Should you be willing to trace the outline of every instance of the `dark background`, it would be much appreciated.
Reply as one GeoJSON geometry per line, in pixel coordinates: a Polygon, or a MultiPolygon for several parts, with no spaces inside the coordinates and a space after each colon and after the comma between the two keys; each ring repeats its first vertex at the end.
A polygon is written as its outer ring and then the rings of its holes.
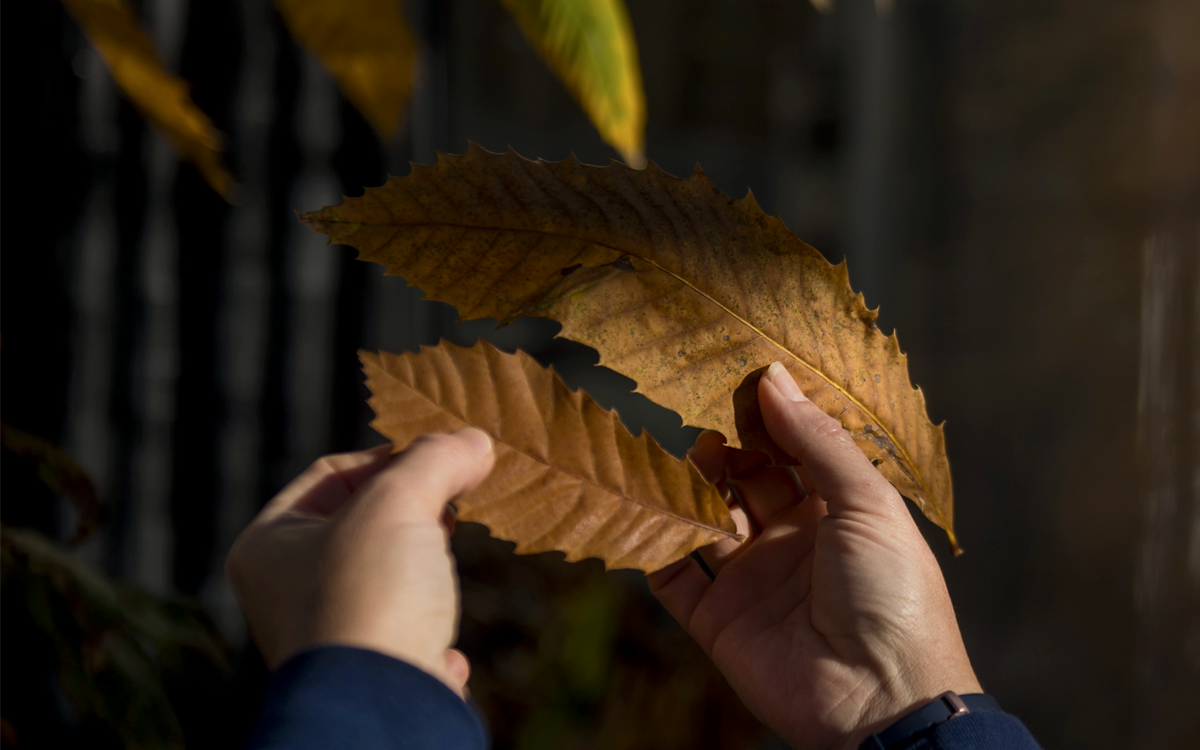
{"type": "MultiPolygon", "coordinates": [[[[799,0],[631,0],[648,104],[647,156],[677,175],[700,163],[720,188],[739,198],[750,187],[761,205],[832,260],[848,259],[852,283],[897,331],[935,422],[946,420],[963,557],[949,560],[938,530],[922,522],[945,569],[969,651],[984,687],[1024,720],[1047,748],[1187,748],[1200,736],[1200,84],[1200,5],[1189,0],[901,0],[881,14],[867,0],[844,0],[827,16],[799,0]]],[[[312,210],[474,141],[492,150],[603,163],[613,155],[495,0],[413,0],[406,9],[424,45],[418,89],[396,138],[382,145],[316,62],[294,45],[266,0],[142,0],[141,13],[168,65],[193,83],[194,99],[227,136],[227,160],[242,188],[240,205],[228,206],[140,120],[58,2],[38,0],[4,7],[3,421],[62,444],[94,477],[108,508],[104,528],[76,552],[88,565],[146,590],[198,597],[241,656],[227,683],[210,695],[212,714],[189,724],[194,746],[231,746],[251,718],[265,676],[221,572],[225,551],[264,500],[321,453],[376,444],[355,355],[357,348],[411,349],[444,336],[468,343],[488,324],[455,325],[456,314],[296,224],[291,210],[312,210]]],[[[776,747],[649,597],[639,574],[604,574],[596,561],[568,566],[556,554],[521,558],[467,526],[456,537],[464,584],[463,648],[475,665],[472,688],[500,747],[776,747]]],[[[594,369],[594,352],[553,339],[555,326],[522,322],[496,339],[529,349],[679,453],[696,433],[630,393],[632,382],[594,369]]],[[[67,504],[42,493],[29,469],[4,453],[3,520],[66,539],[74,524],[67,504]]],[[[14,718],[12,655],[24,647],[4,628],[4,718],[14,718]]]]}

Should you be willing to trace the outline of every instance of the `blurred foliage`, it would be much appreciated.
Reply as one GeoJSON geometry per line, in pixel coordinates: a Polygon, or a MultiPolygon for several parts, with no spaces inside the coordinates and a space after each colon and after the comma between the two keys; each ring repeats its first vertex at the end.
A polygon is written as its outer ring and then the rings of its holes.
{"type": "MultiPolygon", "coordinates": [[[[230,653],[210,620],[198,606],[186,602],[158,597],[115,584],[80,564],[52,542],[36,532],[5,527],[0,530],[0,588],[3,592],[6,634],[33,634],[51,648],[55,675],[81,723],[89,722],[109,729],[124,748],[183,748],[184,732],[173,695],[190,693],[187,683],[199,680],[220,681],[229,669],[230,653]]],[[[26,732],[40,729],[23,724],[21,715],[5,716],[7,732],[19,748],[26,732]]]]}
{"type": "MultiPolygon", "coordinates": [[[[183,748],[187,733],[180,716],[208,709],[194,700],[200,694],[216,695],[230,670],[231,652],[207,614],[196,603],[153,595],[114,583],[73,558],[68,551],[36,531],[4,525],[0,527],[0,588],[5,616],[5,712],[0,737],[5,747],[43,747],[63,741],[63,727],[48,726],[51,722],[75,726],[66,736],[93,746],[128,748],[183,748]],[[49,668],[52,698],[65,695],[70,707],[58,706],[57,716],[47,716],[34,694],[49,668]]],[[[99,522],[103,510],[91,479],[64,451],[42,439],[4,423],[0,429],[5,449],[33,463],[43,484],[71,501],[79,516],[73,543],[86,538],[99,522]]]]}
{"type": "Polygon", "coordinates": [[[783,747],[743,706],[705,654],[651,596],[642,573],[626,570],[607,573],[597,559],[566,565],[558,552],[516,557],[511,543],[492,539],[479,524],[459,523],[453,539],[463,593],[463,618],[458,645],[476,666],[468,687],[490,725],[495,750],[670,750],[675,749],[708,750],[783,747]]]}
{"type": "Polygon", "coordinates": [[[77,528],[69,544],[77,544],[87,538],[101,521],[102,509],[94,484],[84,471],[62,450],[43,439],[5,423],[0,423],[0,443],[5,449],[34,463],[39,478],[52,492],[63,495],[70,500],[78,516],[77,528]]]}

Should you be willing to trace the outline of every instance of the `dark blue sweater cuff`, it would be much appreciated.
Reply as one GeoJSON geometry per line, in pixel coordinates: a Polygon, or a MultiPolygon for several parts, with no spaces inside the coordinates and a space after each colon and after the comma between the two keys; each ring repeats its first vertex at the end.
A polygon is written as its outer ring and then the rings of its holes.
{"type": "Polygon", "coordinates": [[[466,750],[486,750],[486,736],[477,715],[441,681],[409,664],[377,652],[350,647],[330,646],[307,651],[290,658],[272,677],[263,706],[246,750],[300,750],[338,748],[429,750],[452,748],[466,750]]]}
{"type": "Polygon", "coordinates": [[[1009,714],[987,711],[979,711],[962,715],[919,733],[896,750],[1040,750],[1039,745],[1019,719],[1009,714]]]}

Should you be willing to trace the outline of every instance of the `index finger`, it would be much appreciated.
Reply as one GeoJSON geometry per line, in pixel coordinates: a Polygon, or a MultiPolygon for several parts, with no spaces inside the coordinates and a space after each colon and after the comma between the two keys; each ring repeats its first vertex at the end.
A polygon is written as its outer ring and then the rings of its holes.
{"type": "Polygon", "coordinates": [[[806,397],[782,364],[774,362],[759,383],[759,399],[764,421],[771,436],[778,445],[799,461],[806,477],[815,486],[807,488],[817,493],[826,501],[829,515],[836,517],[851,513],[891,514],[898,509],[903,511],[903,501],[893,487],[871,463],[838,421],[828,415],[806,397]]]}

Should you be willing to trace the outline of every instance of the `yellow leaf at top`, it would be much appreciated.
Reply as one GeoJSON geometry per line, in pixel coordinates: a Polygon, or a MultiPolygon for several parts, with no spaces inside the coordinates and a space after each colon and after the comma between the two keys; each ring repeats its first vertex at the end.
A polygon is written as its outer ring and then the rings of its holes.
{"type": "Polygon", "coordinates": [[[645,101],[635,39],[623,0],[500,0],[513,15],[526,37],[578,101],[606,142],[613,146],[631,167],[644,167],[645,101]]]}
{"type": "Polygon", "coordinates": [[[227,199],[236,186],[221,160],[222,137],[210,120],[191,100],[188,82],[167,72],[155,52],[153,44],[129,7],[121,0],[63,0],[65,6],[78,22],[91,43],[103,58],[117,84],[138,111],[169,139],[181,157],[195,165],[208,184],[227,199]]]}
{"type": "Polygon", "coordinates": [[[403,17],[399,0],[276,0],[276,4],[290,31],[297,41],[319,59],[335,78],[347,99],[358,109],[382,138],[386,139],[393,133],[412,91],[416,61],[416,42],[403,17]]]}

